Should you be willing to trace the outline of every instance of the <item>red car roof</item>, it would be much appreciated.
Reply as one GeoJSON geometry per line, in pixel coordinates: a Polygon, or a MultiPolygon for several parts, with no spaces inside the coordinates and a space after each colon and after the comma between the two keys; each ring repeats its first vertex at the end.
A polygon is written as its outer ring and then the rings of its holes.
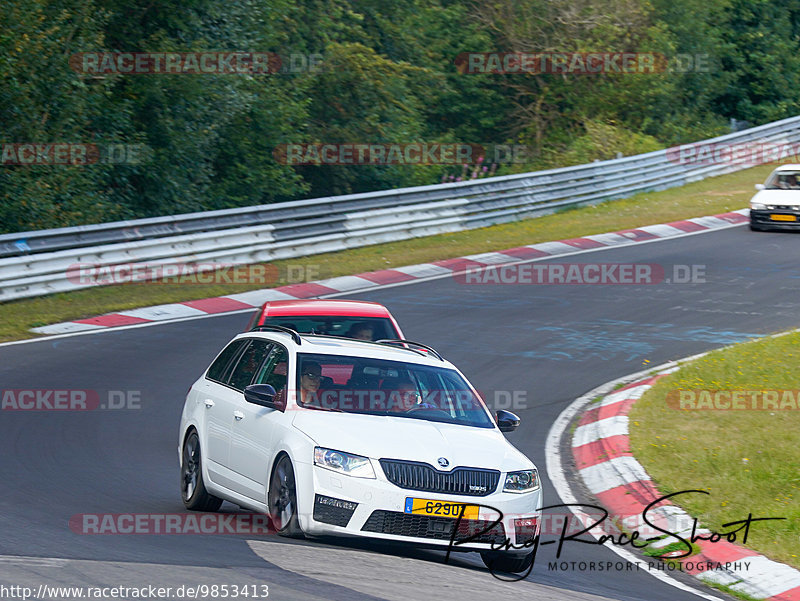
{"type": "Polygon", "coordinates": [[[269,301],[262,306],[261,316],[318,316],[322,315],[364,317],[375,317],[392,318],[389,312],[382,304],[364,301],[340,300],[287,300],[285,301],[269,301]]]}

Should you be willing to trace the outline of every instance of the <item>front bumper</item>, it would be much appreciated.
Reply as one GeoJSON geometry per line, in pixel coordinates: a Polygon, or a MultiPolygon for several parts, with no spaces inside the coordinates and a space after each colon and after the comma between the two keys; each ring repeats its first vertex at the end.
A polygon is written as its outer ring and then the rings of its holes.
{"type": "Polygon", "coordinates": [[[800,210],[796,211],[792,210],[780,209],[771,210],[763,209],[756,210],[750,209],[750,225],[757,228],[788,230],[796,230],[800,229],[800,210]],[[795,221],[786,221],[779,219],[774,219],[773,216],[779,216],[794,217],[795,221]]]}
{"type": "MultiPolygon", "coordinates": [[[[503,548],[511,552],[526,553],[531,549],[513,549],[511,545],[521,547],[532,538],[533,532],[530,519],[540,523],[541,489],[523,494],[495,492],[486,496],[468,496],[408,490],[388,482],[379,465],[374,462],[376,479],[353,478],[314,465],[302,464],[296,466],[300,526],[311,535],[361,536],[445,548],[453,543],[453,550],[476,551],[503,548]],[[405,513],[406,501],[409,497],[481,506],[476,519],[461,519],[405,513]]],[[[502,477],[497,491],[502,490],[502,477]]]]}

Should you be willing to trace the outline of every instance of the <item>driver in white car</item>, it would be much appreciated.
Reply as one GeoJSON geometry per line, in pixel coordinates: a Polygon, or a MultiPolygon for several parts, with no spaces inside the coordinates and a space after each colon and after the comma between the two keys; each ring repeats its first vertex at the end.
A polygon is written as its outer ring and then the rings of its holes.
{"type": "Polygon", "coordinates": [[[381,385],[381,390],[386,392],[385,404],[386,410],[395,413],[404,413],[412,410],[427,409],[440,409],[435,405],[423,401],[415,384],[411,379],[405,378],[386,378],[381,385]]]}
{"type": "Polygon", "coordinates": [[[786,190],[791,189],[800,189],[800,184],[797,179],[797,175],[793,173],[788,174],[783,174],[779,175],[777,184],[778,188],[786,190]]]}

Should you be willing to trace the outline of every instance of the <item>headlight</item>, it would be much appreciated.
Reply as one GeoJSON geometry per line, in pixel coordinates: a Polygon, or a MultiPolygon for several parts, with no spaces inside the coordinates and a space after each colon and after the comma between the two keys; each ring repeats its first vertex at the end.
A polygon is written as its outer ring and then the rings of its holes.
{"type": "Polygon", "coordinates": [[[756,210],[766,210],[766,205],[759,203],[751,203],[751,209],[756,210]]]}
{"type": "Polygon", "coordinates": [[[375,474],[370,461],[367,457],[347,453],[335,450],[319,447],[315,447],[314,452],[314,464],[321,467],[342,473],[350,476],[364,478],[375,478],[375,474]]]}
{"type": "Polygon", "coordinates": [[[509,472],[506,477],[503,492],[520,493],[529,492],[539,488],[539,479],[537,469],[513,472],[509,472]]]}

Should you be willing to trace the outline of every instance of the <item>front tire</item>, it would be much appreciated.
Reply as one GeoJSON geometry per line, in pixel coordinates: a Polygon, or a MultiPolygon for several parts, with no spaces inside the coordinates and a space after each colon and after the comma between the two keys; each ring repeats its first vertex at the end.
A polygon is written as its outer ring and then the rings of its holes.
{"type": "Polygon", "coordinates": [[[182,500],[187,509],[196,511],[213,512],[219,509],[223,500],[207,493],[202,474],[202,460],[199,439],[196,431],[192,430],[186,437],[183,447],[181,466],[181,476],[180,480],[182,500]]]}
{"type": "Polygon", "coordinates": [[[304,534],[299,524],[298,517],[296,483],[291,461],[288,456],[282,455],[276,465],[270,483],[268,499],[270,517],[278,535],[294,538],[303,538],[304,534]]]}
{"type": "Polygon", "coordinates": [[[532,552],[526,555],[501,554],[489,552],[481,552],[481,558],[488,569],[493,572],[522,573],[528,571],[532,564],[534,559],[534,553],[532,552]]]}

